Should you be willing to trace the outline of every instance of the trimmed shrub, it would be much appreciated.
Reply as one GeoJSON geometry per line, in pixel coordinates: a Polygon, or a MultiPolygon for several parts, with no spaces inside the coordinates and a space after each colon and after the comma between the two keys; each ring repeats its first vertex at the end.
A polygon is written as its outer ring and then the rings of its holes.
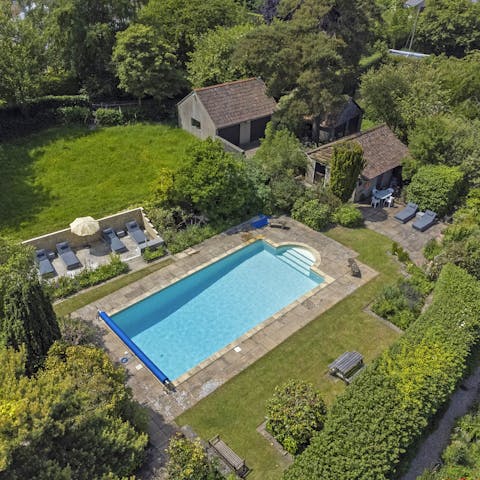
{"type": "Polygon", "coordinates": [[[64,298],[73,294],[85,288],[99,284],[124,273],[128,272],[129,268],[125,262],[121,261],[119,256],[112,254],[110,263],[102,265],[95,269],[90,269],[86,268],[74,277],[61,277],[55,282],[51,284],[51,294],[54,299],[64,298]]]}
{"type": "Polygon", "coordinates": [[[303,223],[314,230],[323,230],[327,228],[331,221],[331,213],[330,208],[328,205],[320,203],[320,201],[316,199],[309,199],[305,197],[301,197],[294,203],[291,214],[294,219],[303,223]]]}
{"type": "Polygon", "coordinates": [[[326,407],[320,392],[314,388],[312,384],[299,380],[292,380],[276,388],[273,397],[266,403],[266,411],[267,419],[266,428],[283,446],[289,453],[296,454],[303,450],[308,445],[313,434],[322,429],[326,411],[326,407]]]}
{"type": "Polygon", "coordinates": [[[122,125],[125,123],[122,111],[118,109],[98,108],[94,113],[95,123],[99,126],[111,126],[122,125]]]}
{"type": "Polygon", "coordinates": [[[161,233],[167,244],[169,251],[173,254],[178,253],[211,237],[223,230],[219,227],[215,227],[211,225],[191,225],[186,228],[181,230],[170,229],[162,231],[161,233]]]}
{"type": "Polygon", "coordinates": [[[352,228],[360,226],[363,224],[363,217],[360,211],[354,206],[350,204],[344,204],[335,212],[333,217],[336,222],[342,226],[352,228]]]}
{"type": "Polygon", "coordinates": [[[90,109],[86,107],[76,106],[70,106],[68,107],[61,107],[56,110],[58,116],[62,123],[67,125],[76,124],[87,124],[91,119],[91,113],[90,109]]]}
{"type": "Polygon", "coordinates": [[[159,247],[155,249],[148,247],[142,253],[142,255],[145,261],[150,262],[162,257],[166,255],[165,249],[163,247],[159,247]]]}
{"type": "Polygon", "coordinates": [[[284,476],[285,480],[337,480],[341,478],[363,480],[385,480],[395,476],[400,460],[423,434],[434,416],[450,397],[466,370],[468,358],[480,338],[480,310],[478,306],[480,295],[480,283],[462,269],[449,264],[444,267],[436,284],[432,305],[412,325],[403,336],[367,368],[343,394],[339,396],[326,418],[323,430],[313,438],[309,447],[295,459],[294,465],[287,470],[284,476]]]}
{"type": "Polygon", "coordinates": [[[172,480],[220,480],[223,478],[221,474],[217,472],[216,468],[210,461],[199,440],[191,441],[178,432],[170,441],[167,451],[169,458],[167,464],[167,468],[168,478],[172,480]]]}
{"type": "Polygon", "coordinates": [[[447,214],[453,207],[458,198],[462,187],[464,174],[456,167],[449,167],[442,165],[429,165],[420,168],[417,173],[413,176],[410,184],[407,188],[407,201],[416,203],[422,211],[428,209],[435,212],[440,216],[447,214]]]}

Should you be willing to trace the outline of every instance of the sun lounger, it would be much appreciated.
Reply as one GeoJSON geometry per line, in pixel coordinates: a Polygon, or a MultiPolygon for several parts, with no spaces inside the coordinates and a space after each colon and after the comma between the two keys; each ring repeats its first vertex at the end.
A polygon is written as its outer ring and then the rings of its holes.
{"type": "Polygon", "coordinates": [[[412,227],[422,232],[426,230],[432,226],[436,221],[437,216],[435,212],[428,210],[426,210],[424,214],[417,220],[412,224],[412,227]]]}
{"type": "Polygon", "coordinates": [[[120,240],[115,232],[112,228],[107,228],[102,231],[102,236],[109,245],[112,252],[117,253],[121,253],[127,251],[127,248],[124,243],[120,240]]]}
{"type": "Polygon", "coordinates": [[[126,226],[128,233],[134,240],[138,245],[146,244],[147,240],[146,236],[140,228],[136,221],[131,221],[126,223],[126,226]]]}
{"type": "Polygon", "coordinates": [[[408,203],[406,207],[395,215],[394,218],[402,223],[405,223],[414,218],[418,210],[418,206],[414,203],[408,203]]]}
{"type": "Polygon", "coordinates": [[[42,276],[47,276],[55,274],[55,270],[49,258],[45,249],[36,250],[35,257],[41,277],[42,276]]]}
{"type": "Polygon", "coordinates": [[[67,242],[61,242],[56,245],[57,251],[60,257],[65,264],[68,270],[75,269],[81,267],[81,263],[78,258],[75,254],[71,249],[67,242]]]}

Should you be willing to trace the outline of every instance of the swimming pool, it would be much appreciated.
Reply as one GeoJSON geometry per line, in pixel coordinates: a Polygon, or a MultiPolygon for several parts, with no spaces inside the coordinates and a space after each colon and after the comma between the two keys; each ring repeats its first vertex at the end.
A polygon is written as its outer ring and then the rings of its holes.
{"type": "Polygon", "coordinates": [[[120,337],[127,337],[146,357],[172,380],[176,379],[283,308],[322,283],[325,279],[310,270],[315,258],[307,249],[293,246],[275,248],[263,241],[256,241],[120,312],[110,317],[120,337]]]}

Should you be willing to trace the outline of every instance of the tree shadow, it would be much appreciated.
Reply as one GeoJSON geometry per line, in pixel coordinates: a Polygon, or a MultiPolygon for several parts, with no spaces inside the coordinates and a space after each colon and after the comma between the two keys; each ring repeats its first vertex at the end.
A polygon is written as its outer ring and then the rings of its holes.
{"type": "Polygon", "coordinates": [[[75,139],[94,133],[85,127],[62,127],[39,132],[26,137],[7,142],[0,145],[0,201],[0,230],[14,231],[23,224],[33,222],[40,211],[51,202],[52,198],[48,189],[34,184],[35,178],[35,162],[39,160],[44,153],[47,146],[61,139],[66,141],[75,139]]]}

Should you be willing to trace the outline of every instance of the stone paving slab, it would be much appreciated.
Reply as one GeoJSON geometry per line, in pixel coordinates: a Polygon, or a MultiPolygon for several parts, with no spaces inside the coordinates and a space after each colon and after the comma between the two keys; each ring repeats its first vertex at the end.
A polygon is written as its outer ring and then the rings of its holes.
{"type": "Polygon", "coordinates": [[[412,226],[415,219],[403,224],[394,219],[395,215],[405,207],[401,204],[397,204],[391,208],[374,208],[368,205],[358,205],[359,208],[364,218],[366,227],[384,235],[396,242],[408,252],[412,261],[419,265],[425,263],[425,259],[422,252],[423,248],[430,239],[440,239],[443,231],[447,226],[440,222],[434,225],[424,232],[417,231],[412,226]]]}
{"type": "Polygon", "coordinates": [[[158,452],[163,451],[171,434],[177,428],[173,421],[176,417],[253,363],[322,313],[376,276],[378,272],[357,261],[362,274],[361,278],[352,277],[347,259],[358,257],[357,253],[333,240],[290,219],[286,219],[288,230],[265,228],[249,234],[220,234],[194,247],[198,253],[188,255],[184,253],[174,256],[174,263],[77,311],[73,315],[94,323],[102,329],[104,345],[112,360],[118,363],[123,358],[128,360],[122,364],[128,372],[128,382],[137,400],[146,407],[155,421],[149,426],[152,432],[151,440],[158,452]],[[327,281],[265,321],[175,381],[176,392],[169,392],[161,383],[105,324],[97,318],[97,307],[111,315],[139,301],[175,281],[224,256],[233,250],[241,248],[257,238],[262,238],[274,245],[291,244],[308,246],[316,257],[315,267],[327,281]],[[236,352],[233,347],[241,347],[236,352]],[[169,432],[166,436],[161,431],[169,432]]]}

